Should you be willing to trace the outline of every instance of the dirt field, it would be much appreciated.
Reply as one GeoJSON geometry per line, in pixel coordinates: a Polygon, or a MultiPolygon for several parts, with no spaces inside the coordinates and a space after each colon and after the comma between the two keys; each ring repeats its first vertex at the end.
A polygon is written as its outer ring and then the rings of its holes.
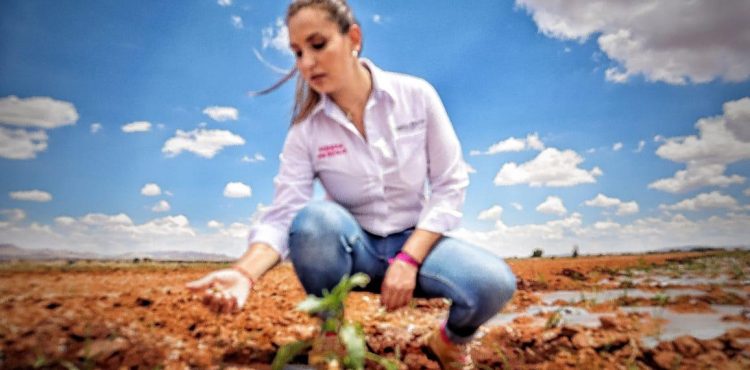
{"type": "MultiPolygon", "coordinates": [[[[508,260],[518,278],[518,291],[502,313],[482,328],[471,348],[481,369],[610,369],[749,369],[750,361],[750,252],[708,252],[650,255],[508,260]]],[[[221,265],[165,263],[108,263],[79,261],[72,264],[2,264],[0,273],[0,368],[142,368],[268,368],[279,346],[300,339],[311,338],[318,332],[316,320],[292,309],[305,295],[289,264],[274,268],[260,281],[244,310],[238,315],[218,315],[211,313],[182,286],[221,265]]],[[[353,293],[347,303],[347,316],[362,323],[371,351],[400,361],[403,368],[439,369],[422,351],[425,335],[444,319],[448,305],[443,299],[417,300],[410,307],[386,314],[379,308],[378,296],[367,293],[353,293]]]]}

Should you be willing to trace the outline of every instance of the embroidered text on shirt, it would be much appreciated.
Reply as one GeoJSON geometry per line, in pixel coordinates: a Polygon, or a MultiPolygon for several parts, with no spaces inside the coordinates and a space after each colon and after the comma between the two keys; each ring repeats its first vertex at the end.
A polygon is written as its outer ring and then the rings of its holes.
{"type": "Polygon", "coordinates": [[[408,130],[410,131],[415,129],[420,126],[424,125],[425,121],[425,119],[419,119],[417,120],[411,121],[407,123],[400,125],[399,124],[396,128],[397,131],[401,131],[408,130]]]}
{"type": "Polygon", "coordinates": [[[319,159],[330,157],[347,153],[347,148],[342,144],[333,144],[329,145],[325,145],[318,148],[318,152],[317,157],[319,159]]]}

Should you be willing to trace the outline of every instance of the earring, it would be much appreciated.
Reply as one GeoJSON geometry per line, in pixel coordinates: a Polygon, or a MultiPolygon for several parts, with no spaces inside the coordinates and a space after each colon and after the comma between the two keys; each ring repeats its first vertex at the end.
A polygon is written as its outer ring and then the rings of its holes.
{"type": "Polygon", "coordinates": [[[356,58],[357,56],[358,58],[359,51],[357,49],[353,49],[355,50],[352,50],[352,56],[356,58]]]}

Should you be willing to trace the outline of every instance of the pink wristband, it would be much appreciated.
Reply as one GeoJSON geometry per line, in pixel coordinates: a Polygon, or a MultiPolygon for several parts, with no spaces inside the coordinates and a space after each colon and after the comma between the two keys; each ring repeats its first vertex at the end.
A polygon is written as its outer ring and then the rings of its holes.
{"type": "Polygon", "coordinates": [[[407,263],[417,268],[419,268],[421,264],[409,254],[403,251],[401,251],[394,257],[389,259],[389,264],[392,264],[395,260],[399,260],[407,263]]]}

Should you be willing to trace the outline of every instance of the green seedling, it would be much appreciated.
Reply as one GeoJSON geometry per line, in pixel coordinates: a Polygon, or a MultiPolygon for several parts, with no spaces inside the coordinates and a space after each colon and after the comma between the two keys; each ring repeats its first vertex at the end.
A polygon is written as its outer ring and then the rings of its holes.
{"type": "MultiPolygon", "coordinates": [[[[345,368],[359,370],[364,369],[365,361],[370,360],[389,370],[397,370],[396,364],[367,350],[364,332],[360,324],[344,320],[344,302],[350,291],[356,287],[364,287],[371,281],[366,274],[358,273],[350,277],[346,276],[329,292],[324,290],[323,297],[319,297],[311,295],[299,303],[296,309],[312,315],[324,312],[326,318],[321,325],[321,332],[333,332],[337,334],[337,338],[346,350],[346,354],[342,357],[338,354],[332,353],[328,356],[330,361],[343,364],[345,368]]],[[[272,370],[280,370],[296,356],[312,346],[312,340],[290,343],[280,348],[272,364],[272,370]]]]}
{"type": "Polygon", "coordinates": [[[560,308],[551,314],[550,316],[545,323],[545,329],[551,329],[559,326],[562,321],[562,316],[560,308]]]}

